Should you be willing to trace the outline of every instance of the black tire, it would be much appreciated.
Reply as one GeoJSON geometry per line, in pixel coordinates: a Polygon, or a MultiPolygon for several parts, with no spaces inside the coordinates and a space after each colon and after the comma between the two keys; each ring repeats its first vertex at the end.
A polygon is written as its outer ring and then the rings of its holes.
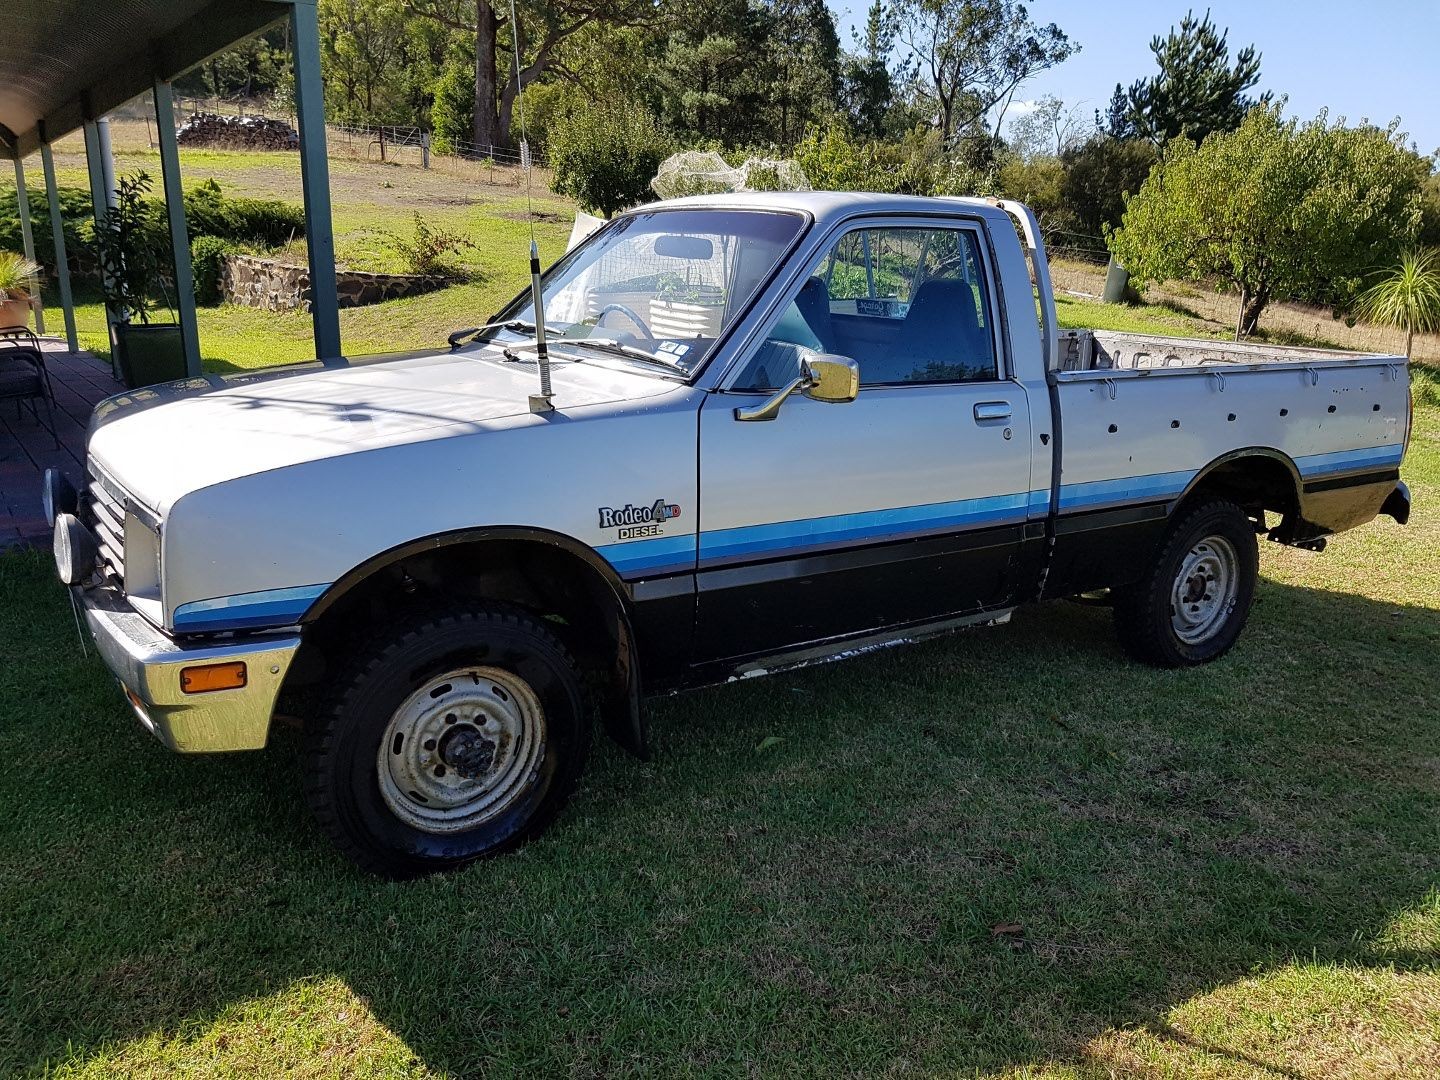
{"type": "Polygon", "coordinates": [[[1215,498],[1184,508],[1170,524],[1144,577],[1136,583],[1114,591],[1113,611],[1118,638],[1128,653],[1137,660],[1160,667],[1194,666],[1215,660],[1233,648],[1248,619],[1258,576],[1258,554],[1254,527],[1242,508],[1229,500],[1215,498]],[[1216,579],[1206,578],[1203,569],[1186,573],[1187,558],[1198,550],[1202,568],[1207,558],[1224,562],[1226,544],[1233,558],[1234,596],[1226,600],[1229,588],[1217,592],[1218,601],[1209,601],[1216,579]],[[1189,615],[1177,615],[1173,599],[1179,587],[1182,600],[1190,596],[1199,602],[1187,611],[1214,611],[1213,619],[1198,630],[1192,624],[1177,628],[1189,615]],[[1185,573],[1185,586],[1178,583],[1185,573]]]}
{"type": "MultiPolygon", "coordinates": [[[[561,642],[541,622],[511,609],[488,608],[421,619],[391,629],[358,651],[353,667],[332,686],[329,708],[305,726],[306,795],[316,819],[340,850],[363,869],[396,879],[452,869],[481,857],[508,851],[538,835],[553,820],[575,788],[590,752],[591,730],[576,665],[561,642]],[[533,723],[538,705],[538,737],[498,735],[489,742],[483,725],[496,723],[479,711],[444,716],[443,743],[452,735],[467,732],[461,752],[480,746],[482,756],[463,758],[473,777],[437,750],[431,759],[451,765],[450,779],[436,784],[462,785],[492,777],[498,762],[508,762],[507,799],[489,816],[470,825],[463,820],[438,832],[434,822],[413,823],[396,812],[425,813],[429,808],[404,803],[409,796],[426,802],[415,790],[400,796],[393,778],[383,782],[380,746],[393,726],[440,694],[420,691],[436,681],[461,693],[471,689],[462,679],[443,678],[458,671],[474,676],[475,687],[507,679],[511,694],[492,684],[483,693],[513,705],[533,723]]],[[[419,763],[418,734],[408,748],[414,768],[430,768],[419,763]]],[[[436,747],[434,739],[423,742],[427,753],[436,747]]],[[[446,775],[445,767],[436,763],[435,776],[446,775]]]]}

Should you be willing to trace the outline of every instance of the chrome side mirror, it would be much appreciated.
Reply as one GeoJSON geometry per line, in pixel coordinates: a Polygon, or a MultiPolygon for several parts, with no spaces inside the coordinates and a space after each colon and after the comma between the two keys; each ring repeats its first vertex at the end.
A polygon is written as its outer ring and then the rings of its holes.
{"type": "Polygon", "coordinates": [[[833,354],[817,354],[802,360],[802,371],[810,380],[800,388],[806,396],[818,401],[833,403],[852,402],[859,394],[859,363],[850,358],[833,354]]]}
{"type": "Polygon", "coordinates": [[[761,421],[774,419],[786,399],[797,391],[814,400],[829,403],[851,402],[858,396],[860,375],[858,362],[850,358],[834,354],[819,354],[809,353],[802,358],[800,375],[760,405],[749,408],[737,408],[734,413],[736,421],[761,421]]]}

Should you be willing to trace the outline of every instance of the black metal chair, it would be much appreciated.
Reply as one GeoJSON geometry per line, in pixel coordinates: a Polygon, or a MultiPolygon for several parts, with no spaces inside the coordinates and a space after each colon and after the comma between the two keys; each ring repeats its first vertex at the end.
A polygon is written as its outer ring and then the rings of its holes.
{"type": "Polygon", "coordinates": [[[11,399],[15,401],[16,417],[20,419],[22,402],[28,408],[35,420],[50,432],[57,448],[60,444],[54,420],[54,396],[42,349],[35,334],[26,327],[0,327],[0,399],[11,399]],[[36,398],[43,402],[45,409],[44,420],[35,404],[36,398]]]}

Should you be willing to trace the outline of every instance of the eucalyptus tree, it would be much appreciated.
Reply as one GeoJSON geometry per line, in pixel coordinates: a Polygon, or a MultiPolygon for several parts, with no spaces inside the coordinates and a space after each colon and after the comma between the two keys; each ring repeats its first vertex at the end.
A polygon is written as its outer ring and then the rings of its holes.
{"type": "Polygon", "coordinates": [[[976,126],[997,109],[996,134],[1011,96],[1025,81],[1068,58],[1080,48],[1056,24],[1034,24],[1025,5],[1008,0],[895,0],[899,39],[914,63],[925,93],[933,100],[938,127],[944,140],[976,126]]]}

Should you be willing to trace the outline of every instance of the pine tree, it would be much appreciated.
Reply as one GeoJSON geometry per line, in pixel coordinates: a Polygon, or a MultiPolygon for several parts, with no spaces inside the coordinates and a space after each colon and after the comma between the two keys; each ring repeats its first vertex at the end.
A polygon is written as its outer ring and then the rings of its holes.
{"type": "MultiPolygon", "coordinates": [[[[1270,102],[1268,93],[1256,100],[1244,96],[1259,81],[1260,57],[1252,45],[1239,50],[1231,66],[1226,31],[1218,31],[1207,13],[1198,21],[1191,10],[1164,40],[1157,35],[1150,46],[1161,72],[1157,75],[1134,82],[1125,96],[1124,134],[1145,138],[1160,146],[1181,135],[1198,142],[1214,131],[1235,131],[1253,106],[1270,102]]],[[[1117,123],[1118,89],[1116,99],[1112,101],[1110,127],[1117,123]]]]}
{"type": "Polygon", "coordinates": [[[858,30],[851,30],[856,50],[846,55],[843,81],[846,110],[855,129],[862,134],[877,136],[884,134],[885,122],[894,97],[894,81],[889,64],[895,43],[895,29],[893,17],[881,0],[873,0],[868,12],[863,34],[858,30]]]}

